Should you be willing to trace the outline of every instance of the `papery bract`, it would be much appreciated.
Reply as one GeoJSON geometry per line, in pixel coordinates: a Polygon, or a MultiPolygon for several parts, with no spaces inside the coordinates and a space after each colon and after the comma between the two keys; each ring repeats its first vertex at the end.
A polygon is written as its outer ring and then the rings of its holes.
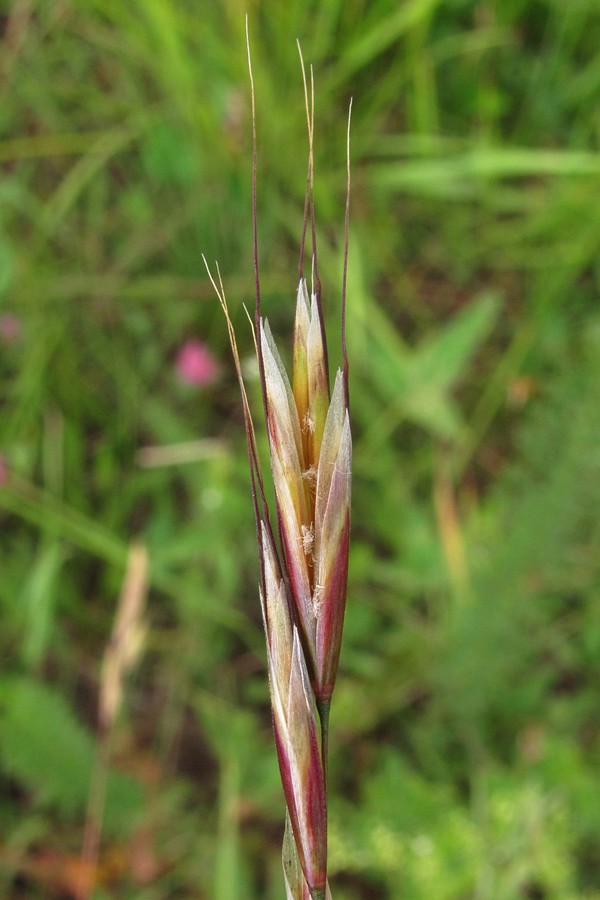
{"type": "Polygon", "coordinates": [[[261,597],[267,644],[269,676],[276,748],[284,793],[302,871],[312,894],[324,891],[326,879],[326,789],[318,734],[316,705],[297,628],[293,623],[284,581],[280,576],[275,551],[264,522],[261,527],[265,597],[261,597]]]}

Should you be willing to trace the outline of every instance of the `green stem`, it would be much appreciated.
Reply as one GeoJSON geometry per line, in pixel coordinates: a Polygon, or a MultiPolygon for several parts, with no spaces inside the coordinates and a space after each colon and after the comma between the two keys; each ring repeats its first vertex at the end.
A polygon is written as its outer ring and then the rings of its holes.
{"type": "Polygon", "coordinates": [[[321,728],[321,753],[322,763],[325,781],[326,792],[327,794],[328,768],[328,746],[329,724],[329,719],[331,700],[318,700],[317,707],[319,713],[321,728]]]}
{"type": "MultiPolygon", "coordinates": [[[[321,727],[321,754],[325,791],[325,814],[327,820],[328,810],[328,747],[329,725],[329,719],[331,700],[317,700],[317,707],[319,715],[321,727]]],[[[326,900],[326,889],[322,891],[317,890],[312,894],[313,900],[326,900]]]]}

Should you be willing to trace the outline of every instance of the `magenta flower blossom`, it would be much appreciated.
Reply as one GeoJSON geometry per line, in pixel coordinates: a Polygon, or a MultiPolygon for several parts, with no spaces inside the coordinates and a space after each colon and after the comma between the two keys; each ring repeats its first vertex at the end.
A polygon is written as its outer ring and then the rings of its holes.
{"type": "Polygon", "coordinates": [[[7,344],[11,344],[15,343],[20,339],[22,331],[21,319],[11,312],[7,312],[0,315],[0,338],[7,344]]]}
{"type": "Polygon", "coordinates": [[[204,343],[196,339],[189,339],[179,349],[176,360],[176,371],[181,382],[194,387],[203,387],[212,384],[217,378],[220,370],[219,363],[204,343]]]}

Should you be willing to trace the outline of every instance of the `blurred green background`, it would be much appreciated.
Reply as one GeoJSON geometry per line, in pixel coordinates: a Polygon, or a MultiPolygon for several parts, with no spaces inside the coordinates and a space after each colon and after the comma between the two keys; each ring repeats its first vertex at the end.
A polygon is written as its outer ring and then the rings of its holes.
{"type": "Polygon", "coordinates": [[[93,768],[110,759],[95,898],[247,900],[281,898],[282,794],[273,750],[257,587],[258,570],[241,411],[224,322],[200,256],[220,263],[253,399],[259,396],[244,305],[253,305],[250,118],[243,17],[249,13],[257,98],[259,217],[263,303],[281,345],[291,334],[307,155],[306,124],[296,37],[316,76],[315,184],[322,282],[334,364],[338,358],[347,106],[353,95],[353,180],[348,324],[354,442],[353,550],[341,671],[332,709],[330,871],[334,900],[567,900],[600,898],[600,51],[600,7],[595,0],[292,0],[285,3],[193,0],[7,0],[0,2],[0,557],[0,894],[7,898],[74,898],[93,768]],[[98,739],[98,699],[130,545],[136,539],[146,546],[150,565],[145,635],[109,739],[98,739]]]}

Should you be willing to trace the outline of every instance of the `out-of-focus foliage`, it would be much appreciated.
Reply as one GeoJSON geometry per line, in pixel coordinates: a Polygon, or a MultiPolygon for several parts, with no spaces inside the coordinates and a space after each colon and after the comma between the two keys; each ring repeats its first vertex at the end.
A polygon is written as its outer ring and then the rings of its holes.
{"type": "MultiPolygon", "coordinates": [[[[315,161],[320,271],[335,363],[340,305],[347,107],[353,95],[353,191],[347,321],[354,437],[353,545],[345,636],[331,726],[331,882],[335,900],[592,900],[600,897],[600,734],[597,712],[600,689],[600,203],[600,10],[595,0],[345,0],[251,4],[249,21],[257,99],[259,224],[264,309],[281,339],[291,332],[307,160],[306,124],[296,37],[314,68],[316,87],[315,161]]],[[[253,304],[250,117],[243,4],[134,0],[6,0],[0,6],[0,466],[0,893],[7,898],[75,897],[90,789],[106,761],[106,792],[95,898],[281,898],[282,800],[272,740],[257,586],[258,572],[240,404],[224,324],[200,259],[219,259],[253,399],[261,405],[243,303],[253,304]],[[144,542],[151,560],[145,644],[108,741],[96,727],[102,658],[111,634],[132,540],[144,542]],[[185,346],[204,348],[205,370],[181,363],[185,346]]]]}

